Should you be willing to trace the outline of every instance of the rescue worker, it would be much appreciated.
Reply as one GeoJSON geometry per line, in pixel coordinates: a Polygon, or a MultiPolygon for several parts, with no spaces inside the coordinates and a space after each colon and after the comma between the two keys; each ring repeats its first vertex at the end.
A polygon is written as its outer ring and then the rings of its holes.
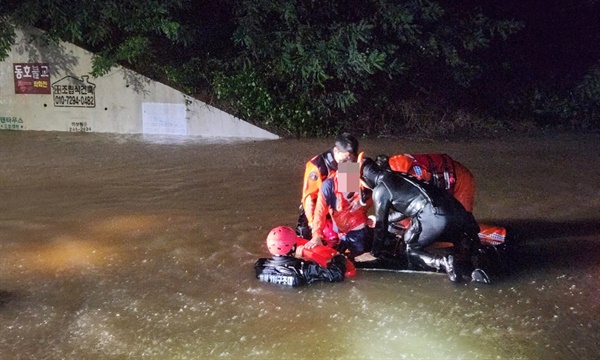
{"type": "Polygon", "coordinates": [[[445,271],[452,282],[462,282],[463,273],[471,271],[472,281],[489,282],[489,278],[481,269],[477,269],[473,263],[478,251],[479,241],[477,236],[478,226],[471,213],[467,212],[457,200],[437,187],[403,173],[382,170],[372,159],[366,158],[362,161],[360,173],[363,185],[372,190],[372,198],[375,208],[376,221],[371,255],[381,257],[385,252],[391,236],[387,231],[391,217],[393,221],[410,218],[409,226],[403,236],[409,265],[433,268],[445,271]],[[452,242],[454,253],[446,256],[430,254],[425,248],[438,241],[452,242]]]}
{"type": "Polygon", "coordinates": [[[475,192],[475,181],[471,172],[463,165],[446,154],[401,154],[390,157],[386,155],[379,155],[376,160],[377,164],[383,169],[390,169],[393,171],[407,173],[432,184],[446,191],[457,199],[467,211],[473,213],[475,192]]]}
{"type": "Polygon", "coordinates": [[[271,230],[268,235],[266,241],[268,250],[273,256],[270,258],[261,258],[254,264],[257,279],[261,281],[291,286],[296,286],[318,282],[340,282],[344,280],[346,271],[346,258],[340,254],[335,255],[327,262],[326,266],[319,265],[317,262],[300,258],[302,252],[297,245],[299,237],[291,227],[284,226],[280,226],[271,230]]]}
{"type": "Polygon", "coordinates": [[[338,170],[330,175],[323,183],[318,193],[314,214],[311,240],[306,244],[307,248],[322,245],[324,236],[323,232],[327,225],[327,215],[329,215],[333,224],[334,231],[338,234],[339,242],[337,250],[343,253],[349,249],[349,258],[353,259],[358,256],[370,250],[372,241],[372,230],[367,226],[368,220],[367,210],[372,206],[372,201],[369,196],[365,203],[361,195],[360,186],[359,163],[341,163],[338,170]]]}
{"type": "MultiPolygon", "coordinates": [[[[338,164],[346,162],[355,162],[357,158],[359,145],[358,141],[355,137],[348,133],[342,133],[336,139],[333,147],[327,151],[314,157],[306,163],[298,224],[298,234],[307,239],[311,238],[315,208],[319,191],[324,180],[328,178],[330,174],[338,169],[338,164]]],[[[358,203],[354,203],[355,207],[358,207],[358,203]]]]}
{"type": "MultiPolygon", "coordinates": [[[[446,154],[403,154],[390,157],[383,155],[378,155],[376,162],[383,169],[389,169],[393,171],[407,173],[432,184],[444,190],[457,199],[469,213],[473,213],[475,193],[476,188],[473,174],[463,165],[446,154]]],[[[501,226],[485,224],[480,224],[479,237],[481,242],[486,245],[494,247],[504,244],[507,234],[507,229],[501,226]]],[[[402,231],[407,219],[404,224],[395,223],[394,227],[400,231],[402,231]]]]}

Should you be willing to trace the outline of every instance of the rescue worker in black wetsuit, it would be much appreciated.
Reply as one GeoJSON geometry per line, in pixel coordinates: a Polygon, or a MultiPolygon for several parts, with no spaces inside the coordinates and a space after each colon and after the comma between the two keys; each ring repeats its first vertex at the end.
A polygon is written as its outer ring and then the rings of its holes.
{"type": "Polygon", "coordinates": [[[489,282],[487,275],[480,269],[476,269],[473,260],[477,254],[479,241],[477,235],[479,227],[471,214],[453,197],[437,187],[403,173],[382,170],[371,158],[365,158],[361,165],[361,178],[363,185],[372,190],[372,197],[375,208],[376,221],[371,255],[378,257],[385,255],[386,246],[391,236],[388,232],[389,222],[410,218],[410,223],[403,237],[407,247],[406,251],[410,265],[418,265],[445,271],[452,282],[461,282],[464,271],[474,271],[471,275],[473,281],[489,282]],[[438,240],[454,243],[454,254],[446,256],[434,255],[424,249],[438,240]]]}
{"type": "Polygon", "coordinates": [[[334,256],[328,262],[326,267],[320,265],[316,262],[295,257],[298,237],[292,228],[284,226],[279,226],[270,231],[267,240],[267,246],[273,258],[261,258],[254,265],[257,278],[261,281],[290,286],[296,286],[318,282],[340,282],[344,280],[346,269],[346,258],[340,254],[334,256]]]}

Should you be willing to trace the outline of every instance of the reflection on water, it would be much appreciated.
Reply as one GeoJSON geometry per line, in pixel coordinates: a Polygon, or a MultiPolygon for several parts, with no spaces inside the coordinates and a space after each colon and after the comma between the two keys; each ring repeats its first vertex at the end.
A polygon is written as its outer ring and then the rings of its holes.
{"type": "Polygon", "coordinates": [[[367,140],[362,148],[369,154],[411,152],[446,152],[470,167],[479,182],[475,216],[488,222],[507,225],[521,235],[521,249],[513,265],[514,274],[491,285],[455,285],[438,275],[363,272],[341,284],[320,284],[298,289],[282,288],[253,279],[253,261],[266,255],[264,239],[270,227],[295,223],[304,162],[330,145],[327,140],[214,141],[97,134],[72,134],[45,132],[0,132],[0,354],[6,359],[205,359],[209,358],[464,359],[594,359],[600,351],[600,291],[599,238],[600,200],[598,171],[581,177],[581,169],[599,169],[600,158],[578,156],[597,153],[598,135],[460,143],[396,140],[367,140]]]}

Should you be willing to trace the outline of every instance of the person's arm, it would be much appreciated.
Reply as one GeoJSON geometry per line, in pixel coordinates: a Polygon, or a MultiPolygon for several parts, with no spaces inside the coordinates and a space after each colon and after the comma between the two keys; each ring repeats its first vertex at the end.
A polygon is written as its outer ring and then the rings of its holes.
{"type": "Polygon", "coordinates": [[[322,180],[320,172],[318,168],[313,164],[311,159],[306,165],[304,177],[302,196],[301,203],[302,203],[309,226],[313,226],[312,225],[314,219],[315,203],[318,196],[319,190],[322,184],[322,180]]]}
{"type": "MultiPolygon", "coordinates": [[[[366,198],[366,202],[365,200],[363,207],[365,207],[367,210],[371,208],[374,204],[372,196],[372,191],[371,194],[370,192],[366,198]]],[[[362,200],[361,203],[362,205],[362,200]]]]}
{"type": "Polygon", "coordinates": [[[387,231],[389,223],[388,217],[391,206],[391,199],[390,192],[384,184],[380,184],[374,189],[372,198],[374,203],[376,220],[374,230],[374,234],[372,250],[371,252],[373,256],[377,257],[383,249],[387,235],[387,231]]]}
{"type": "Polygon", "coordinates": [[[332,196],[334,187],[332,175],[324,181],[318,193],[313,220],[312,236],[311,242],[307,243],[307,248],[311,248],[315,246],[323,244],[323,231],[326,225],[327,215],[329,213],[330,205],[327,198],[332,196]]]}
{"type": "Polygon", "coordinates": [[[326,201],[325,196],[322,191],[319,191],[315,207],[314,215],[313,220],[312,235],[312,239],[306,244],[307,248],[311,248],[318,245],[323,245],[323,231],[326,225],[326,218],[328,211],[328,206],[326,201]]]}

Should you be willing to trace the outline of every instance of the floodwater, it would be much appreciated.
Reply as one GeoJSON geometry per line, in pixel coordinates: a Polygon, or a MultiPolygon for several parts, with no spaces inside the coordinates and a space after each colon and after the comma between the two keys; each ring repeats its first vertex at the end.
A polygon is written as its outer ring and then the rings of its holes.
{"type": "Polygon", "coordinates": [[[289,288],[256,281],[253,271],[254,261],[267,255],[264,240],[270,227],[295,224],[305,161],[328,148],[331,140],[291,140],[231,142],[99,134],[0,131],[0,359],[421,359],[598,359],[600,348],[600,135],[550,135],[467,142],[436,142],[429,140],[366,140],[361,144],[367,155],[430,152],[446,152],[470,168],[478,182],[475,215],[481,221],[506,226],[519,235],[520,244],[513,263],[513,273],[490,284],[453,284],[443,275],[361,272],[342,283],[289,288]]]}

